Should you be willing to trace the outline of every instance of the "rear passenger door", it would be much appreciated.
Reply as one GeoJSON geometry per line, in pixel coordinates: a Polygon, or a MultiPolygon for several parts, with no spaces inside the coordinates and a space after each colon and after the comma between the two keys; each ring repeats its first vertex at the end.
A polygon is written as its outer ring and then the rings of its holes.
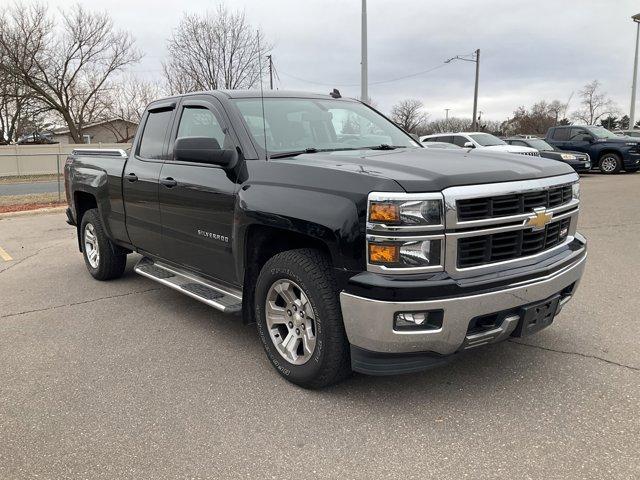
{"type": "Polygon", "coordinates": [[[549,138],[547,142],[559,149],[566,150],[571,150],[571,146],[568,141],[570,134],[570,128],[556,128],[553,130],[550,140],[549,138]]]}
{"type": "MultiPolygon", "coordinates": [[[[178,161],[172,158],[163,165],[160,177],[159,195],[162,224],[163,258],[173,263],[229,283],[236,283],[237,279],[232,254],[232,242],[235,199],[237,183],[233,173],[217,165],[178,161]]],[[[181,103],[171,135],[170,150],[178,137],[202,137],[215,138],[221,148],[236,149],[237,140],[230,128],[230,124],[221,106],[213,96],[190,97],[181,103]]]]}
{"type": "Polygon", "coordinates": [[[147,253],[160,256],[162,247],[161,226],[158,193],[158,182],[162,165],[166,156],[167,136],[174,111],[175,103],[164,103],[150,108],[143,119],[142,133],[126,163],[123,174],[122,185],[125,209],[126,228],[131,243],[143,253],[147,253]]]}

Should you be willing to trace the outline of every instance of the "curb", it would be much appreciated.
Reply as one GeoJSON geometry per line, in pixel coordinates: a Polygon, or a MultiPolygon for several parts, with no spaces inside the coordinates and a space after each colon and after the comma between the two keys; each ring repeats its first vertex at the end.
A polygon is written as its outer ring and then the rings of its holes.
{"type": "Polygon", "coordinates": [[[12,212],[0,213],[0,219],[7,218],[27,216],[42,214],[54,213],[63,212],[68,207],[64,206],[54,207],[48,207],[29,210],[20,211],[12,212]]]}

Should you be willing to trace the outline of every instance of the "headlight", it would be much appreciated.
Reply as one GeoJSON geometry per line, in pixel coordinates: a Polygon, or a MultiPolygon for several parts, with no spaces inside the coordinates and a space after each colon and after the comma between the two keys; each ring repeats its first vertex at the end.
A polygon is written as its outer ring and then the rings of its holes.
{"type": "Polygon", "coordinates": [[[572,184],[572,198],[578,200],[579,200],[580,196],[580,186],[579,182],[577,182],[572,184]]]}
{"type": "Polygon", "coordinates": [[[388,193],[390,194],[375,193],[370,194],[367,219],[369,223],[390,226],[410,227],[433,226],[443,225],[443,203],[441,194],[429,194],[421,195],[388,193]]]}
{"type": "Polygon", "coordinates": [[[412,273],[442,271],[444,259],[444,222],[443,197],[441,193],[421,193],[371,192],[368,198],[366,230],[367,249],[366,254],[368,270],[381,273],[412,273]]]}
{"type": "Polygon", "coordinates": [[[369,264],[373,265],[384,266],[388,268],[418,268],[440,266],[441,262],[441,239],[416,240],[400,241],[390,241],[381,239],[381,241],[371,240],[368,244],[368,256],[369,264]]]}
{"type": "Polygon", "coordinates": [[[563,153],[562,155],[561,153],[561,158],[565,160],[575,160],[577,157],[575,155],[571,154],[567,154],[563,153]]]}

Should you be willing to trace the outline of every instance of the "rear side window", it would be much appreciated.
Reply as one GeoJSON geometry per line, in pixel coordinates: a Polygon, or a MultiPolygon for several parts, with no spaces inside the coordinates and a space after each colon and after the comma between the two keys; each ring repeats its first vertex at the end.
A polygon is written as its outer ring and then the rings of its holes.
{"type": "Polygon", "coordinates": [[[569,129],[567,128],[556,128],[553,132],[552,139],[557,140],[563,141],[568,140],[569,136],[569,129]]]}
{"type": "Polygon", "coordinates": [[[219,121],[211,110],[203,107],[185,107],[181,117],[177,134],[178,138],[183,137],[200,137],[213,138],[218,142],[219,148],[223,148],[225,145],[226,136],[221,126],[219,121]]]}
{"type": "Polygon", "coordinates": [[[146,121],[140,143],[138,154],[141,157],[147,159],[161,159],[163,155],[165,137],[167,129],[173,110],[165,110],[156,112],[150,112],[146,121]]]}

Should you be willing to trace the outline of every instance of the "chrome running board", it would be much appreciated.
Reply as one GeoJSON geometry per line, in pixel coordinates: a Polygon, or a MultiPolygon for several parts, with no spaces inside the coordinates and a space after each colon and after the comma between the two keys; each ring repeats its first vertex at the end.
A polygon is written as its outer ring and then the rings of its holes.
{"type": "Polygon", "coordinates": [[[235,313],[241,311],[242,305],[242,291],[226,287],[205,279],[191,272],[187,272],[155,261],[144,256],[134,268],[135,272],[202,302],[216,309],[226,313],[235,313]]]}

